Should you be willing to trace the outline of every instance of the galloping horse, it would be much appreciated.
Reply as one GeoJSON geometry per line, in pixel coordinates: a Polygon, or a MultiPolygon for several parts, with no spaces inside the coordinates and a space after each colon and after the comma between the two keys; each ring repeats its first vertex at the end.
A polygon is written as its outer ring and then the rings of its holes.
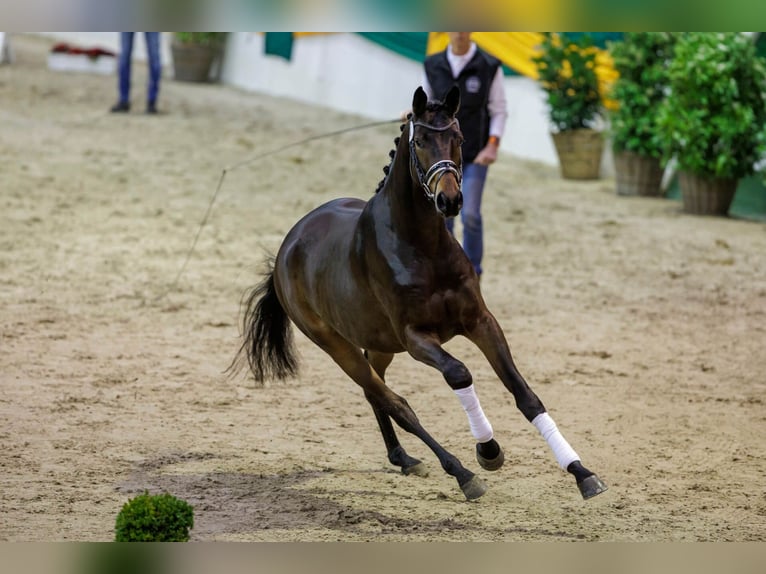
{"type": "Polygon", "coordinates": [[[488,490],[485,483],[438,443],[423,427],[406,400],[387,387],[383,377],[395,354],[406,351],[417,360],[438,370],[457,396],[466,413],[476,445],[477,460],[485,470],[498,470],[505,457],[483,412],[467,367],[441,347],[456,335],[466,336],[481,350],[506,388],[513,394],[518,408],[546,439],[559,465],[573,475],[585,500],[606,490],[604,483],[582,463],[515,366],[503,332],[482,298],[478,276],[463,250],[445,226],[445,217],[455,217],[461,208],[462,136],[455,115],[459,107],[460,93],[455,86],[441,102],[429,102],[421,87],[415,91],[410,119],[403,127],[384,180],[370,201],[349,198],[332,200],[305,215],[287,234],[265,279],[247,296],[243,318],[243,342],[231,367],[248,362],[256,380],[294,376],[297,370],[290,321],[323,350],[361,387],[379,423],[390,462],[406,474],[427,475],[424,463],[408,455],[399,442],[391,421],[421,439],[436,455],[445,471],[456,479],[467,500],[478,498],[488,490]]]}

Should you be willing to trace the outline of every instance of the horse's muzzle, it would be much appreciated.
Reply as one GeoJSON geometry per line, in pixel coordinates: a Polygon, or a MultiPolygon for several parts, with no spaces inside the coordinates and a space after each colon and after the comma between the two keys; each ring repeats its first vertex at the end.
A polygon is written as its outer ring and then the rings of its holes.
{"type": "Polygon", "coordinates": [[[458,190],[458,191],[454,198],[450,198],[443,192],[438,192],[436,199],[436,206],[439,212],[446,217],[454,217],[459,213],[463,203],[463,197],[462,192],[458,190]]]}

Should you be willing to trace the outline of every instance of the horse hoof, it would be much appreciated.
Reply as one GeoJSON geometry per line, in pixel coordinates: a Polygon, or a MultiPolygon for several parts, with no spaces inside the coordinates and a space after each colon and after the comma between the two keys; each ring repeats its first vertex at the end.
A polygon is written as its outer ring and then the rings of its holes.
{"type": "Polygon", "coordinates": [[[468,482],[461,486],[461,489],[466,497],[467,500],[473,500],[478,498],[487,492],[488,488],[486,484],[481,479],[475,476],[468,481],[468,482]]]}
{"type": "Polygon", "coordinates": [[[606,485],[597,475],[593,474],[578,483],[578,487],[584,500],[587,500],[606,491],[608,488],[606,485]]]}
{"type": "Polygon", "coordinates": [[[405,475],[413,475],[421,477],[427,477],[429,473],[427,468],[425,464],[421,462],[415,464],[408,467],[403,467],[401,472],[405,475]]]}
{"type": "Polygon", "coordinates": [[[497,470],[501,468],[504,462],[504,453],[502,449],[499,449],[499,454],[495,458],[491,459],[484,458],[479,452],[477,444],[477,449],[476,456],[478,462],[482,468],[488,471],[493,471],[497,470]]]}

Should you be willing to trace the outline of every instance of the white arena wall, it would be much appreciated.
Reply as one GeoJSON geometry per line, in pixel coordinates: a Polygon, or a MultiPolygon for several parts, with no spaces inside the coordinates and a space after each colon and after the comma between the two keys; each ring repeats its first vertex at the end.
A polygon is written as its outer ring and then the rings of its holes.
{"type": "MultiPolygon", "coordinates": [[[[38,34],[83,47],[101,47],[116,52],[120,52],[120,45],[119,32],[43,32],[38,34]]],[[[163,64],[163,76],[172,77],[172,58],[170,48],[170,34],[162,34],[161,57],[163,64]]],[[[133,56],[134,60],[146,62],[146,55],[145,41],[142,32],[134,39],[133,56]]]]}
{"type": "MultiPolygon", "coordinates": [[[[302,36],[294,41],[291,60],[264,53],[264,35],[260,33],[234,32],[229,34],[221,78],[222,82],[242,89],[291,99],[375,119],[395,118],[410,105],[413,92],[421,82],[422,64],[394,53],[357,34],[348,33],[302,36]]],[[[550,135],[544,94],[535,81],[528,78],[515,76],[505,78],[509,115],[501,150],[519,158],[538,161],[557,166],[557,157],[550,135]]],[[[43,35],[79,44],[119,50],[119,35],[115,32],[50,32],[43,35]]],[[[163,35],[162,50],[164,77],[172,79],[171,33],[163,35]]],[[[143,37],[137,37],[134,46],[134,58],[142,62],[146,59],[143,37]]],[[[607,148],[602,165],[602,176],[613,174],[611,155],[607,148]]]]}
{"type": "MultiPolygon", "coordinates": [[[[294,43],[291,60],[264,54],[264,35],[255,33],[236,33],[229,39],[222,77],[224,82],[245,89],[293,99],[381,120],[398,117],[402,110],[409,108],[414,90],[421,84],[422,64],[401,56],[358,35],[345,33],[299,37],[294,43]]],[[[501,142],[502,150],[518,157],[556,164],[557,160],[550,136],[544,94],[533,80],[521,77],[506,77],[505,83],[509,114],[505,136],[501,142]]]]}

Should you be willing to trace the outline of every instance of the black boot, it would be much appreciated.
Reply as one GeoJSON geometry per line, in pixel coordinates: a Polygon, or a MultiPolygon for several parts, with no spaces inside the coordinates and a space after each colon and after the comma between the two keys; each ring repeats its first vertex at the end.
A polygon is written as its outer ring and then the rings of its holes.
{"type": "Polygon", "coordinates": [[[109,110],[113,113],[122,113],[129,112],[130,108],[130,102],[125,102],[119,101],[109,110]]]}

